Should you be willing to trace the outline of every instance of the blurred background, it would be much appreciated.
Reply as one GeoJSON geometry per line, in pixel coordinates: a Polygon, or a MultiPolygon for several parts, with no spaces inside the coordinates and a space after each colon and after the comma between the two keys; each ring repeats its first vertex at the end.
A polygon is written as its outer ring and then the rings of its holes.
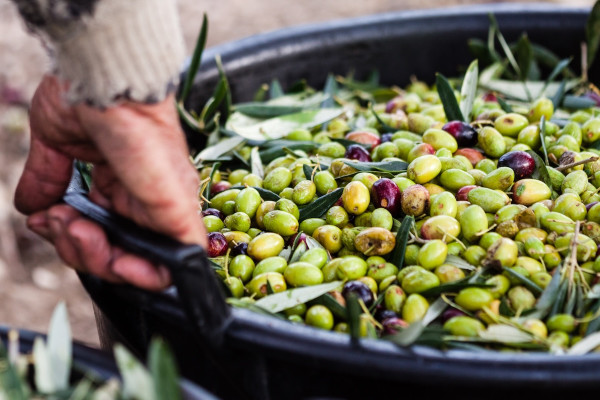
{"type": "MultiPolygon", "coordinates": [[[[27,33],[10,0],[0,0],[0,325],[46,332],[52,311],[59,301],[66,301],[74,339],[93,346],[99,345],[91,301],[81,286],[75,273],[64,266],[56,256],[53,248],[26,229],[24,217],[13,209],[12,196],[27,154],[29,133],[27,114],[29,102],[40,79],[49,66],[49,60],[39,41],[27,33]]],[[[233,0],[207,1],[177,0],[179,13],[188,52],[192,52],[204,11],[209,18],[208,47],[280,28],[376,13],[424,8],[465,6],[473,4],[492,3],[492,1],[454,0],[302,0],[281,0],[274,2],[270,0],[233,0]]],[[[592,7],[594,0],[547,0],[538,2],[553,7],[567,6],[592,7]]]]}

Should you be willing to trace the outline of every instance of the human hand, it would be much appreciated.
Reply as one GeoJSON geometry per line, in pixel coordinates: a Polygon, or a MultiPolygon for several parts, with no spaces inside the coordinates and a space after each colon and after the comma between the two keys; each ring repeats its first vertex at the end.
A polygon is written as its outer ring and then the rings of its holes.
{"type": "Polygon", "coordinates": [[[198,201],[199,178],[196,170],[190,161],[186,141],[180,126],[173,95],[156,104],[144,104],[128,102],[103,110],[84,105],[70,106],[62,98],[66,91],[56,77],[45,76],[33,97],[30,111],[31,143],[29,155],[15,193],[14,203],[17,209],[28,216],[27,223],[29,228],[52,243],[61,259],[74,269],[92,274],[111,282],[125,282],[150,290],[162,290],[170,284],[170,276],[166,267],[154,265],[148,261],[111,245],[102,228],[84,217],[67,205],[58,205],[70,181],[74,159],[94,163],[90,199],[98,204],[131,219],[141,225],[176,238],[185,243],[207,244],[207,235],[200,215],[198,201]]]}

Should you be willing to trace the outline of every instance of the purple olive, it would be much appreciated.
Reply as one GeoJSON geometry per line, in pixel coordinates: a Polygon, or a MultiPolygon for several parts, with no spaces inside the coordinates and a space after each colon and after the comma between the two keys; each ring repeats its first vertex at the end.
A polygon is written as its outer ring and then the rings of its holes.
{"type": "Polygon", "coordinates": [[[398,317],[393,317],[382,320],[383,332],[385,334],[393,334],[397,333],[408,326],[408,323],[398,317]]]}
{"type": "Polygon", "coordinates": [[[400,208],[400,203],[401,193],[399,188],[395,182],[388,178],[382,178],[375,181],[371,189],[371,199],[376,208],[385,208],[394,216],[398,215],[400,208]]]}
{"type": "Polygon", "coordinates": [[[524,151],[510,151],[501,156],[498,160],[497,167],[509,167],[514,171],[515,175],[515,181],[526,178],[530,177],[533,173],[535,169],[535,160],[531,155],[524,151]]]}
{"type": "Polygon", "coordinates": [[[228,248],[228,244],[226,238],[222,233],[218,232],[212,232],[208,234],[208,247],[207,252],[209,257],[216,257],[221,256],[226,254],[228,248]]]}
{"type": "Polygon", "coordinates": [[[471,147],[477,145],[478,138],[477,131],[469,124],[465,122],[457,120],[447,122],[441,129],[451,134],[457,141],[459,147],[471,147]]]}
{"type": "Polygon", "coordinates": [[[450,319],[457,316],[462,316],[466,315],[465,313],[455,308],[449,308],[442,313],[441,318],[444,323],[450,319]]]}
{"type": "Polygon", "coordinates": [[[376,320],[380,321],[380,322],[390,318],[396,318],[400,316],[395,312],[391,310],[385,309],[382,305],[381,307],[377,307],[374,316],[376,320]]]}
{"type": "Polygon", "coordinates": [[[347,149],[345,154],[345,158],[350,159],[357,160],[363,162],[370,162],[371,158],[369,153],[363,146],[356,144],[351,144],[347,149]]]}
{"type": "Polygon", "coordinates": [[[600,106],[600,95],[597,93],[593,91],[589,91],[585,93],[584,96],[590,99],[595,101],[597,106],[600,106]]]}
{"type": "Polygon", "coordinates": [[[360,300],[361,298],[365,305],[365,306],[370,307],[374,301],[374,297],[373,293],[369,287],[364,283],[360,281],[350,281],[345,284],[342,290],[342,295],[346,300],[350,292],[357,295],[360,300]]]}
{"type": "Polygon", "coordinates": [[[211,184],[210,191],[211,195],[214,195],[228,189],[233,185],[227,181],[220,181],[211,184]]]}
{"type": "Polygon", "coordinates": [[[213,208],[207,208],[207,209],[202,211],[202,215],[203,217],[209,215],[215,216],[223,220],[225,219],[225,217],[224,213],[217,209],[213,208]]]}
{"type": "Polygon", "coordinates": [[[596,203],[597,205],[598,201],[593,201],[595,202],[592,202],[586,205],[586,210],[589,211],[591,207],[593,207],[596,203]]]}
{"type": "Polygon", "coordinates": [[[232,247],[230,255],[232,257],[234,257],[238,255],[247,255],[247,253],[248,243],[244,242],[240,242],[238,243],[232,247]]]}

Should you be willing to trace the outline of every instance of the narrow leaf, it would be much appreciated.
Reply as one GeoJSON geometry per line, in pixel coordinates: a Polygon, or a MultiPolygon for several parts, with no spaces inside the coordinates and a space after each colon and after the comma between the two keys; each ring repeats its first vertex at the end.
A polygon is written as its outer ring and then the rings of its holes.
{"type": "Polygon", "coordinates": [[[307,180],[311,180],[312,179],[313,167],[307,164],[303,164],[303,171],[307,180]]]}
{"type": "Polygon", "coordinates": [[[208,208],[211,197],[211,188],[215,173],[217,172],[220,167],[221,163],[217,162],[213,164],[210,174],[210,178],[208,183],[203,194],[203,196],[206,200],[203,205],[204,209],[208,208]]]}
{"type": "Polygon", "coordinates": [[[348,165],[360,171],[378,171],[390,173],[395,174],[406,171],[409,164],[403,161],[393,161],[371,162],[344,161],[347,166],[348,165]]]}
{"type": "Polygon", "coordinates": [[[47,347],[53,383],[56,390],[66,390],[69,386],[69,379],[71,371],[72,353],[72,336],[66,307],[64,302],[60,302],[54,309],[48,332],[47,341],[47,347]]]}
{"type": "Polygon", "coordinates": [[[567,349],[567,354],[572,355],[583,355],[589,353],[593,351],[600,346],[600,331],[590,335],[584,338],[579,341],[568,350],[567,349]]]}
{"type": "Polygon", "coordinates": [[[560,269],[554,272],[552,279],[546,287],[537,301],[535,307],[536,311],[528,316],[530,318],[544,319],[550,311],[557,297],[559,292],[560,280],[560,269]]]}
{"type": "Polygon", "coordinates": [[[377,121],[381,126],[381,130],[385,133],[391,133],[396,131],[398,130],[390,126],[383,121],[379,115],[373,108],[372,103],[369,103],[369,108],[372,113],[377,121]]]}
{"type": "Polygon", "coordinates": [[[303,107],[299,106],[273,105],[265,103],[253,103],[242,103],[234,105],[234,110],[243,114],[256,118],[271,118],[294,113],[297,113],[303,110],[303,107]]]}
{"type": "Polygon", "coordinates": [[[465,74],[461,88],[461,92],[460,109],[463,116],[467,122],[470,121],[470,117],[478,86],[478,59],[472,61],[467,70],[465,74]]]}
{"type": "Polygon", "coordinates": [[[534,336],[523,331],[513,326],[502,324],[491,324],[483,331],[479,331],[479,337],[485,340],[504,344],[513,343],[526,343],[534,341],[534,336]]]}
{"type": "Polygon", "coordinates": [[[535,168],[534,172],[531,177],[542,181],[548,185],[548,187],[552,187],[552,183],[547,168],[546,170],[546,165],[537,153],[532,150],[527,150],[527,153],[533,157],[535,161],[535,168]]]}
{"type": "Polygon", "coordinates": [[[256,313],[269,316],[277,318],[281,320],[288,320],[280,314],[276,313],[272,313],[269,311],[253,303],[252,303],[233,297],[226,298],[226,302],[232,306],[240,308],[244,308],[256,313]]]}
{"type": "Polygon", "coordinates": [[[208,26],[208,22],[206,12],[203,16],[203,21],[201,27],[200,32],[198,36],[193,54],[191,60],[187,75],[185,80],[184,85],[180,93],[179,100],[181,103],[186,99],[190,91],[196,74],[199,68],[202,56],[206,43],[207,34],[208,26]]]}
{"type": "Polygon", "coordinates": [[[314,201],[303,207],[299,211],[299,223],[309,218],[317,218],[321,216],[332,206],[339,200],[342,194],[344,188],[339,188],[327,194],[320,197],[314,201]]]}
{"type": "Polygon", "coordinates": [[[35,338],[33,348],[34,365],[35,371],[34,380],[37,390],[43,393],[52,393],[57,390],[53,377],[49,352],[45,342],[40,336],[35,338]]]}
{"type": "Polygon", "coordinates": [[[502,110],[508,113],[512,113],[514,111],[510,105],[503,99],[501,97],[497,97],[497,100],[502,110]]]}
{"type": "Polygon", "coordinates": [[[113,349],[116,362],[123,381],[123,388],[122,390],[124,398],[136,398],[152,400],[156,400],[154,385],[149,371],[121,344],[117,343],[113,349]]]}
{"type": "Polygon", "coordinates": [[[321,102],[320,107],[323,108],[331,108],[337,106],[334,98],[337,94],[338,88],[337,82],[334,75],[330,73],[327,78],[323,92],[329,96],[321,102]]]}
{"type": "MultiPolygon", "coordinates": [[[[545,139],[546,121],[545,116],[542,115],[541,119],[540,120],[540,134],[541,146],[544,158],[544,162],[545,166],[549,166],[548,155],[546,147],[545,139]]],[[[537,161],[536,164],[537,166],[537,161]]],[[[549,179],[549,174],[548,177],[549,179]]]]}
{"type": "Polygon", "coordinates": [[[587,46],[587,69],[589,70],[595,59],[600,43],[600,4],[597,0],[594,4],[586,21],[585,34],[587,46]]]}
{"type": "Polygon", "coordinates": [[[530,70],[531,70],[533,59],[533,50],[530,42],[528,38],[526,33],[523,33],[517,43],[515,51],[516,55],[515,55],[520,71],[520,77],[522,81],[528,79],[530,70]]]}
{"type": "Polygon", "coordinates": [[[154,385],[155,398],[158,400],[182,400],[182,395],[179,385],[179,375],[173,355],[167,344],[162,339],[156,338],[151,341],[149,352],[149,367],[154,385]]]}
{"type": "Polygon", "coordinates": [[[19,374],[15,365],[11,362],[6,362],[10,357],[7,353],[2,341],[0,341],[0,358],[6,361],[0,364],[0,397],[4,394],[11,400],[28,400],[30,397],[27,392],[29,391],[27,386],[19,374]]]}
{"type": "Polygon", "coordinates": [[[347,318],[347,312],[346,308],[335,299],[330,293],[327,293],[313,300],[310,304],[320,304],[325,306],[333,313],[335,317],[346,322],[347,318]]]}
{"type": "Polygon", "coordinates": [[[400,269],[403,265],[407,243],[409,234],[413,224],[414,224],[414,217],[406,215],[403,220],[396,234],[396,239],[395,246],[393,250],[389,259],[389,262],[395,265],[400,269]]]}
{"type": "Polygon", "coordinates": [[[444,293],[454,293],[466,288],[472,287],[485,288],[493,287],[494,286],[482,283],[472,283],[466,282],[462,283],[452,282],[450,283],[442,284],[438,286],[428,289],[420,293],[422,295],[425,297],[433,297],[438,296],[444,293]]]}
{"type": "Polygon", "coordinates": [[[568,65],[571,61],[571,58],[567,58],[560,61],[554,68],[549,75],[544,86],[543,92],[544,91],[550,83],[554,81],[554,80],[568,65]]]}
{"type": "Polygon", "coordinates": [[[538,285],[523,275],[509,268],[503,267],[503,271],[519,281],[526,287],[535,295],[540,295],[544,290],[538,285]]]}
{"type": "Polygon", "coordinates": [[[299,142],[297,143],[293,143],[286,145],[282,142],[279,146],[269,147],[260,151],[260,156],[263,163],[267,164],[277,158],[285,155],[284,147],[292,150],[296,150],[311,151],[316,148],[317,144],[313,142],[299,142]]]}
{"type": "Polygon", "coordinates": [[[504,37],[500,31],[497,21],[494,15],[489,14],[490,23],[494,28],[496,36],[504,52],[510,63],[519,76],[521,76],[521,72],[518,64],[509,46],[504,37]]]}
{"type": "Polygon", "coordinates": [[[280,82],[276,79],[273,79],[271,83],[269,91],[269,95],[271,99],[273,99],[284,96],[285,94],[281,86],[280,82]]]}
{"type": "Polygon", "coordinates": [[[255,146],[251,151],[251,172],[256,175],[262,179],[264,179],[264,171],[262,159],[261,159],[258,146],[255,146]]]}
{"type": "Polygon", "coordinates": [[[475,271],[477,268],[460,257],[452,255],[448,255],[446,258],[445,263],[453,265],[459,268],[464,269],[470,271],[475,271]]]}
{"type": "Polygon", "coordinates": [[[565,95],[562,102],[562,107],[573,110],[577,110],[590,108],[596,106],[595,100],[583,96],[565,95]]]}
{"type": "Polygon", "coordinates": [[[233,136],[233,137],[225,139],[221,141],[217,144],[211,147],[207,148],[202,151],[196,156],[194,161],[198,163],[203,160],[208,159],[216,159],[242,144],[246,140],[240,136],[233,136]]]}
{"type": "Polygon", "coordinates": [[[323,284],[292,289],[266,296],[256,301],[256,305],[261,307],[273,313],[276,313],[295,306],[312,300],[340,287],[342,282],[336,281],[323,284]]]}
{"type": "Polygon", "coordinates": [[[439,73],[436,73],[436,85],[439,96],[442,103],[447,120],[451,121],[456,120],[465,121],[465,118],[462,113],[458,104],[454,90],[450,84],[446,77],[439,73]]]}
{"type": "Polygon", "coordinates": [[[349,292],[346,297],[346,301],[347,321],[351,337],[355,341],[360,338],[360,316],[362,312],[358,299],[358,295],[353,292],[349,292]]]}
{"type": "Polygon", "coordinates": [[[409,346],[415,343],[419,338],[428,324],[437,318],[447,307],[447,305],[442,298],[438,298],[435,302],[430,305],[423,319],[412,323],[406,328],[394,335],[386,336],[386,338],[401,346],[409,346]]]}

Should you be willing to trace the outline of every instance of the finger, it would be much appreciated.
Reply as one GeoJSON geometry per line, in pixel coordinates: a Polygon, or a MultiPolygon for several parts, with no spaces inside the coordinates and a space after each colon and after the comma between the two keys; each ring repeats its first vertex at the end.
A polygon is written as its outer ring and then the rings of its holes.
{"type": "Polygon", "coordinates": [[[148,290],[156,291],[163,290],[170,285],[171,279],[169,271],[164,267],[158,267],[146,260],[129,253],[125,253],[114,259],[112,266],[113,272],[127,282],[138,287],[148,290]]]}
{"type": "Polygon", "coordinates": [[[83,218],[79,218],[72,221],[68,226],[67,235],[77,254],[81,269],[86,272],[99,277],[107,281],[115,283],[122,283],[123,279],[112,271],[112,264],[116,256],[115,250],[110,244],[103,229],[93,222],[83,218]]]}
{"type": "Polygon", "coordinates": [[[73,159],[47,146],[39,140],[32,136],[32,140],[28,157],[14,195],[14,202],[16,209],[27,215],[48,208],[60,200],[68,186],[72,173],[72,165],[73,159]]]}
{"type": "Polygon", "coordinates": [[[68,206],[64,205],[59,205],[51,208],[47,211],[47,221],[49,229],[49,239],[54,246],[57,253],[61,260],[71,267],[78,270],[82,270],[83,266],[76,248],[76,244],[72,241],[67,231],[69,224],[74,220],[79,218],[79,214],[75,210],[68,206]]]}

